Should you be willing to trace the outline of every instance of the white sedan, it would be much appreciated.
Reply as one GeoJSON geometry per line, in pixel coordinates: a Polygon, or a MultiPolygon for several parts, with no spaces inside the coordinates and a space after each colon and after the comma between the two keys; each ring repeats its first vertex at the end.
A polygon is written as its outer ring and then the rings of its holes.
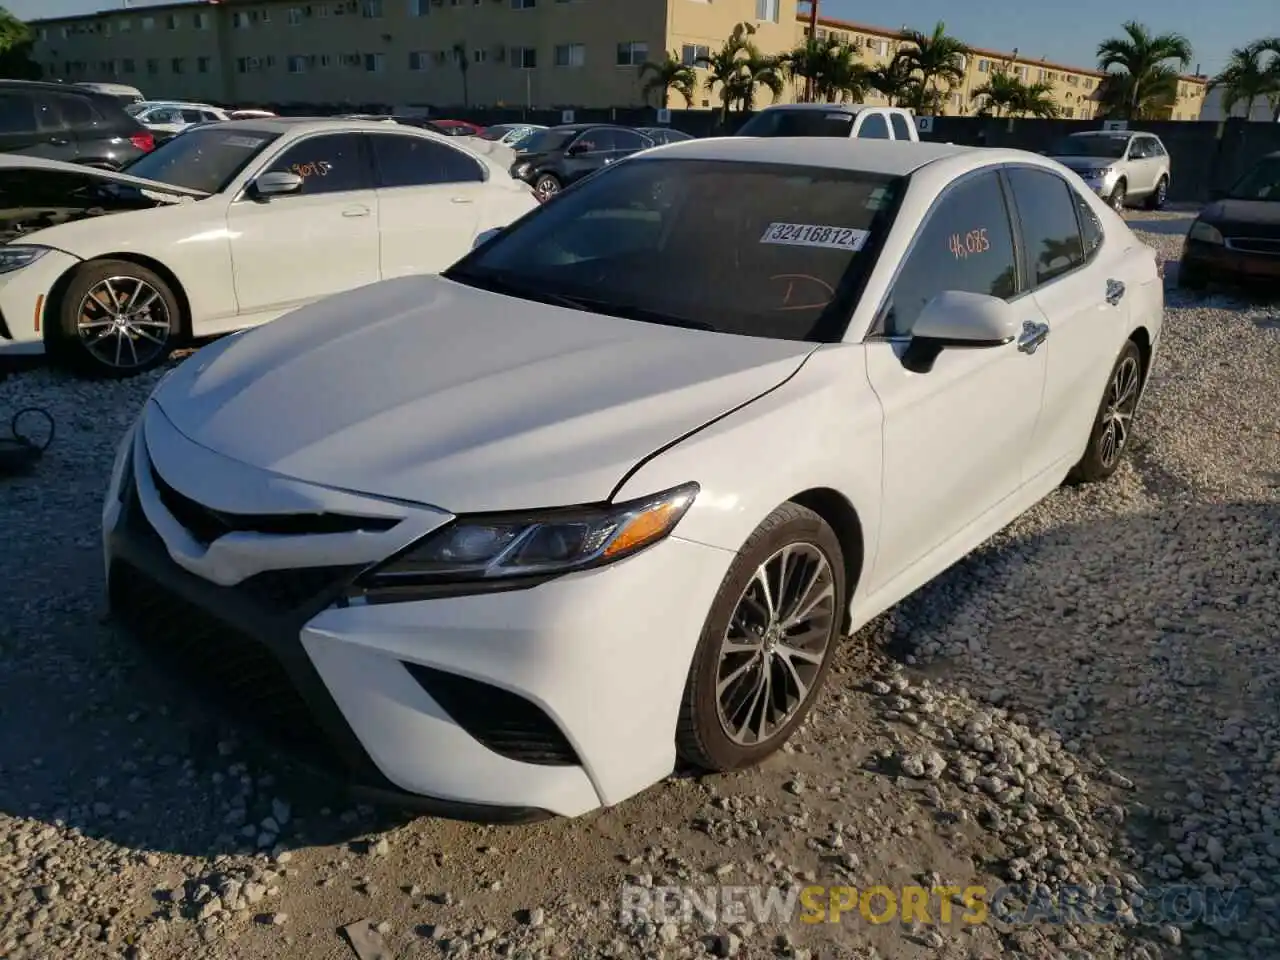
{"type": "Polygon", "coordinates": [[[463,142],[406,126],[358,121],[260,119],[193,128],[117,173],[25,157],[0,155],[0,354],[49,352],[91,374],[123,376],[156,366],[180,342],[254,326],[323,297],[386,279],[441,271],[471,249],[478,234],[517,219],[538,204],[530,189],[508,174],[509,151],[483,142],[463,142]]]}
{"type": "Polygon", "coordinates": [[[122,444],[103,507],[105,555],[113,613],[164,658],[194,660],[193,675],[231,693],[237,712],[363,785],[448,815],[483,819],[583,812],[622,801],[672,772],[678,757],[711,772],[752,765],[781,747],[815,702],[839,639],[916,590],[1067,480],[1102,481],[1118,469],[1159,343],[1164,295],[1154,253],[1069,170],[1031,153],[885,141],[736,138],[675,143],[622,161],[484,242],[442,276],[399,279],[336,297],[201,351],[162,382],[122,444]]]}
{"type": "Polygon", "coordinates": [[[231,115],[221,109],[208,104],[174,101],[143,101],[126,107],[126,111],[149,130],[163,138],[175,136],[194,124],[203,124],[228,121],[231,115]]]}

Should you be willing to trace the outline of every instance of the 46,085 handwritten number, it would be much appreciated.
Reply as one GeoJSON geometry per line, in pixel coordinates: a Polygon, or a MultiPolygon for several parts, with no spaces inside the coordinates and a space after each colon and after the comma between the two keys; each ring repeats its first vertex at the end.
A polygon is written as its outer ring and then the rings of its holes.
{"type": "Polygon", "coordinates": [[[950,235],[948,239],[948,248],[956,259],[963,259],[969,256],[981,254],[991,250],[986,228],[979,228],[963,234],[957,233],[950,235]]]}
{"type": "Polygon", "coordinates": [[[294,163],[291,167],[289,171],[305,179],[315,176],[323,177],[327,176],[332,168],[332,164],[327,161],[315,161],[317,162],[299,163],[294,163]]]}

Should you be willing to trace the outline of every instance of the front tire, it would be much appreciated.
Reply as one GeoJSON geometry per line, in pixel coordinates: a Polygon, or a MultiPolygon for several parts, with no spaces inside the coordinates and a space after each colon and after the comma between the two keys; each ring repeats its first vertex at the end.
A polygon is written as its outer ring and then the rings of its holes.
{"type": "Polygon", "coordinates": [[[1117,183],[1113,190],[1108,202],[1117,213],[1123,213],[1126,208],[1127,202],[1127,184],[1125,180],[1121,179],[1117,183]]]}
{"type": "Polygon", "coordinates": [[[825,679],[841,634],[846,602],[845,565],[840,543],[829,525],[818,514],[793,502],[778,507],[753,533],[734,560],[712,604],[689,671],[677,732],[677,751],[684,760],[708,771],[726,771],[754,765],[780,748],[806,718],[825,679]]]}
{"type": "Polygon", "coordinates": [[[1088,444],[1083,457],[1072,470],[1068,479],[1075,483],[1091,483],[1106,480],[1115,473],[1131,439],[1133,419],[1143,386],[1141,356],[1136,344],[1130,339],[1121,351],[1114,365],[1091,429],[1088,444]]]}
{"type": "Polygon", "coordinates": [[[166,281],[152,271],[134,262],[115,260],[92,260],[77,268],[57,307],[57,324],[49,345],[52,357],[91,377],[126,378],[158,367],[168,358],[180,328],[180,307],[176,296],[166,281]]]}
{"type": "Polygon", "coordinates": [[[539,199],[545,202],[559,193],[563,186],[558,177],[549,173],[544,173],[535,178],[534,190],[539,199]]]}

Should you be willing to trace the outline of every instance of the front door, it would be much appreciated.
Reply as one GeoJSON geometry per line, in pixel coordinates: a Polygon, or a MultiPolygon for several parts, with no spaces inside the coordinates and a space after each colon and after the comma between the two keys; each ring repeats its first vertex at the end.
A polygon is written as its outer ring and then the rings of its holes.
{"type": "Polygon", "coordinates": [[[405,133],[369,134],[375,162],[380,233],[380,275],[384,279],[423,273],[437,273],[452,265],[471,249],[478,227],[484,187],[484,171],[480,164],[468,154],[427,137],[405,133]]]}
{"type": "Polygon", "coordinates": [[[40,92],[5,90],[0,92],[0,152],[71,162],[76,160],[77,152],[74,140],[52,98],[40,92]]]}
{"type": "Polygon", "coordinates": [[[1020,285],[1011,222],[997,172],[983,172],[957,181],[943,195],[914,240],[866,348],[868,378],[884,409],[882,522],[868,588],[873,593],[1015,492],[1024,481],[1024,464],[1039,414],[1045,375],[1044,351],[1025,351],[1016,343],[986,348],[943,350],[928,373],[911,372],[901,360],[914,323],[924,306],[942,291],[957,290],[1001,297],[1013,303],[1026,323],[1043,323],[1039,307],[1020,285]]]}
{"type": "Polygon", "coordinates": [[[256,200],[247,195],[230,205],[228,216],[237,301],[241,315],[290,308],[377,281],[380,275],[377,199],[370,160],[361,134],[344,133],[315,135],[288,143],[258,172],[293,172],[304,178],[298,193],[256,200]]]}
{"type": "Polygon", "coordinates": [[[583,132],[566,151],[564,163],[566,183],[577,180],[612,162],[614,158],[614,132],[608,128],[595,128],[583,132]]]}

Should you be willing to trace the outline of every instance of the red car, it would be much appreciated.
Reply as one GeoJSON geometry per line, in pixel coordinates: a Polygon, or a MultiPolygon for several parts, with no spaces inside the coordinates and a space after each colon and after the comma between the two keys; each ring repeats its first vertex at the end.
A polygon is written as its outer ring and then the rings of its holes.
{"type": "Polygon", "coordinates": [[[483,133],[484,128],[466,121],[456,120],[432,120],[433,124],[443,132],[451,136],[477,136],[483,133]]]}

